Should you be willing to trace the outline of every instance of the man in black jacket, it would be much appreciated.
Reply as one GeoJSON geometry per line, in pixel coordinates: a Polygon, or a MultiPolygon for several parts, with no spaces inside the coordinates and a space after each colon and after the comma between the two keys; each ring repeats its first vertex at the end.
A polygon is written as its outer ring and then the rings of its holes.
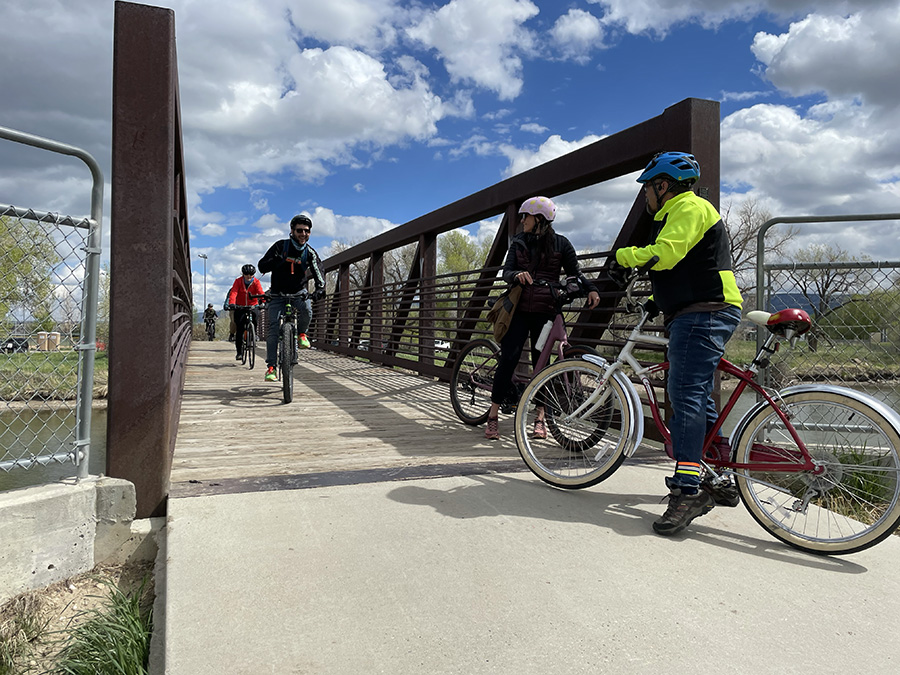
{"type": "MultiPolygon", "coordinates": [[[[312,221],[308,216],[301,214],[292,217],[290,237],[274,243],[259,261],[257,267],[261,273],[271,273],[271,293],[293,294],[305,289],[310,280],[314,281],[315,289],[310,297],[314,301],[325,296],[325,278],[324,269],[317,253],[308,243],[312,227],[312,221]]],[[[286,303],[290,301],[297,315],[298,344],[301,349],[309,348],[310,344],[306,334],[312,317],[311,300],[290,299],[274,297],[268,302],[267,363],[266,381],[276,381],[275,367],[277,352],[279,318],[284,311],[286,303]]]]}

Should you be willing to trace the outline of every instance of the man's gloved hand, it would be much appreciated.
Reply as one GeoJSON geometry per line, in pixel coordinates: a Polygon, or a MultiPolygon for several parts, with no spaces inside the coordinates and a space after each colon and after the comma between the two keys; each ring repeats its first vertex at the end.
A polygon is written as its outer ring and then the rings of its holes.
{"type": "Polygon", "coordinates": [[[317,301],[323,299],[326,294],[325,289],[317,289],[312,293],[311,298],[313,301],[317,301]]]}
{"type": "Polygon", "coordinates": [[[616,260],[614,256],[610,256],[606,268],[607,273],[610,279],[620,287],[624,288],[626,286],[629,272],[629,268],[621,266],[616,260]]]}
{"type": "Polygon", "coordinates": [[[643,309],[648,315],[648,320],[652,320],[656,318],[660,314],[660,310],[658,306],[653,299],[648,299],[643,305],[643,309]]]}

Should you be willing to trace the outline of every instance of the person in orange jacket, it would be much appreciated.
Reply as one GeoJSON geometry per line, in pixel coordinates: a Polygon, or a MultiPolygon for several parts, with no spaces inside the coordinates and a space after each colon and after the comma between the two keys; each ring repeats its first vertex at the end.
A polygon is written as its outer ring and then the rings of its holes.
{"type": "Polygon", "coordinates": [[[258,326],[259,317],[257,311],[258,299],[251,297],[253,295],[262,295],[264,291],[260,282],[255,276],[256,270],[255,266],[251,264],[244,264],[241,270],[242,275],[235,280],[229,292],[225,309],[234,309],[234,320],[237,327],[235,336],[236,354],[236,360],[241,360],[243,348],[243,332],[242,327],[247,313],[253,313],[254,324],[258,326]]]}

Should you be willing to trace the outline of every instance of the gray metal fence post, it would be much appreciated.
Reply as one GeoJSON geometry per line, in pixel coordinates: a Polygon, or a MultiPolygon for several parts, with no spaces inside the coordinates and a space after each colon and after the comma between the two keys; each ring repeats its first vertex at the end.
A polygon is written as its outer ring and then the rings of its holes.
{"type": "Polygon", "coordinates": [[[27,145],[79,158],[87,165],[92,174],[91,223],[86,249],[82,328],[79,348],[79,382],[75,460],[78,467],[77,477],[84,478],[88,475],[90,451],[91,415],[93,399],[94,358],[96,347],[96,333],[99,290],[103,189],[104,179],[99,164],[90,154],[80,148],[0,126],[0,137],[27,145]]]}

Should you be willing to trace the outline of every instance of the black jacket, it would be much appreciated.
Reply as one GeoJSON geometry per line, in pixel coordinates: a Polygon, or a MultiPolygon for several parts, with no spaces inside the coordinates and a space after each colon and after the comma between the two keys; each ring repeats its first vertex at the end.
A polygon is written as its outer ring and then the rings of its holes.
{"type": "Polygon", "coordinates": [[[312,247],[307,245],[304,255],[297,257],[297,251],[292,245],[288,238],[274,243],[262,258],[258,262],[257,267],[261,273],[271,273],[271,291],[275,293],[296,293],[305,288],[309,279],[314,281],[316,290],[323,290],[325,286],[325,278],[324,269],[318,254],[312,247]]]}
{"type": "MultiPolygon", "coordinates": [[[[508,251],[502,275],[505,281],[510,284],[515,283],[517,274],[528,270],[535,281],[541,279],[555,283],[559,282],[563,270],[567,276],[579,278],[585,288],[596,290],[593,284],[583,277],[580,270],[575,249],[567,238],[554,232],[544,235],[553,237],[549,255],[541,255],[542,244],[525,233],[521,233],[515,236],[508,251]]],[[[557,311],[553,293],[549,287],[532,285],[524,286],[517,310],[552,315],[557,311]]]]}

